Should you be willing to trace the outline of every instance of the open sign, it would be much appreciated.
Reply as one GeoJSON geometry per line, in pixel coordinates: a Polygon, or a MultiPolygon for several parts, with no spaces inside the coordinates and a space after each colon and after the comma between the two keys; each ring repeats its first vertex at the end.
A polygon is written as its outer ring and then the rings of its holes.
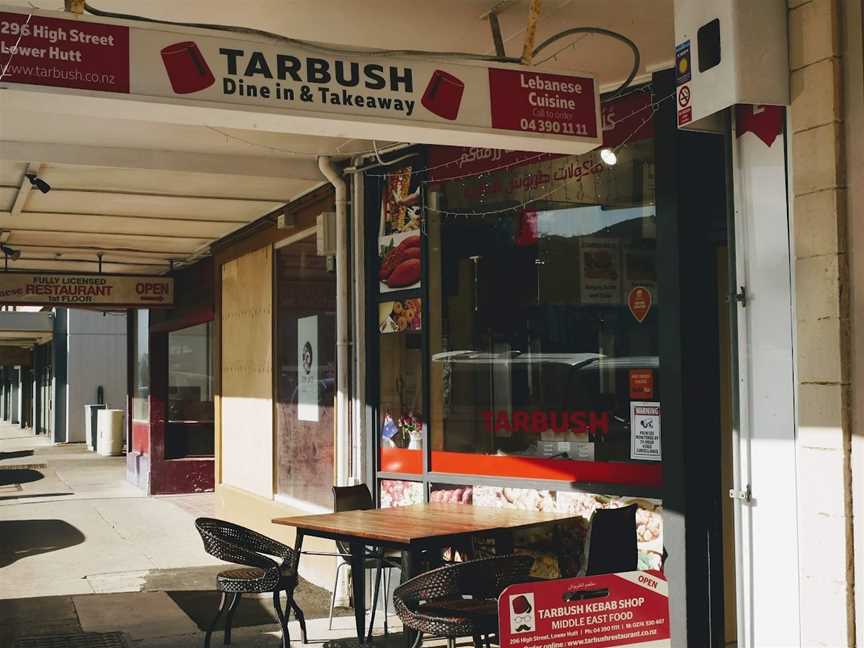
{"type": "Polygon", "coordinates": [[[0,304],[76,306],[84,308],[121,307],[173,307],[173,278],[158,276],[125,276],[102,274],[70,274],[9,272],[0,277],[0,304]]]}

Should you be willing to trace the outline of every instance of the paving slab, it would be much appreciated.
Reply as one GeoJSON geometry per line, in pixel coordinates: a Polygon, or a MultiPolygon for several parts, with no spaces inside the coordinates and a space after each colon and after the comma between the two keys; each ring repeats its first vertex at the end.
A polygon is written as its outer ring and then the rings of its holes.
{"type": "Polygon", "coordinates": [[[81,631],[74,605],[69,597],[52,597],[46,596],[37,598],[0,600],[0,647],[10,646],[14,639],[25,636],[76,633],[81,631]]]}
{"type": "Polygon", "coordinates": [[[197,634],[198,630],[196,626],[171,599],[165,592],[136,592],[132,593],[98,594],[72,597],[82,629],[86,632],[97,632],[124,631],[134,640],[197,634]]]}

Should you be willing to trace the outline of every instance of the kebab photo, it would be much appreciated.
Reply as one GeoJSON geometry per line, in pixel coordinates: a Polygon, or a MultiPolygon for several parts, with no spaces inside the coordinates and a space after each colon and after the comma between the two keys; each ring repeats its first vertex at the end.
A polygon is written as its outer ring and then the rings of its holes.
{"type": "Polygon", "coordinates": [[[421,277],[421,241],[419,233],[407,237],[397,244],[392,238],[389,246],[382,248],[379,275],[379,280],[390,289],[407,288],[419,282],[421,277]]]}

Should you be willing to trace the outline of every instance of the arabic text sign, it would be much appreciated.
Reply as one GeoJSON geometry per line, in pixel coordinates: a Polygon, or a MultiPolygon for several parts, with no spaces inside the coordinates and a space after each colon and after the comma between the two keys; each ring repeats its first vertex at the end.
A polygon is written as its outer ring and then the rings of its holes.
{"type": "Polygon", "coordinates": [[[6,272],[0,274],[0,304],[32,305],[83,306],[165,307],[173,305],[173,277],[52,274],[6,272]]]}
{"type": "Polygon", "coordinates": [[[374,58],[225,32],[160,25],[142,25],[117,20],[65,19],[41,11],[30,15],[12,10],[0,13],[0,53],[9,63],[5,82],[137,95],[141,97],[170,99],[174,104],[187,100],[204,101],[215,107],[226,105],[324,119],[355,122],[374,137],[382,125],[412,127],[395,139],[411,139],[410,134],[434,143],[449,138],[452,143],[475,142],[479,145],[513,146],[519,143],[561,153],[581,153],[595,148],[601,141],[598,86],[593,77],[542,73],[526,67],[494,63],[458,64],[427,59],[374,58]]]}
{"type": "Polygon", "coordinates": [[[500,648],[579,648],[585,646],[596,648],[630,647],[649,648],[671,648],[670,637],[667,582],[659,572],[639,571],[575,578],[532,582],[510,586],[498,598],[500,648]]]}

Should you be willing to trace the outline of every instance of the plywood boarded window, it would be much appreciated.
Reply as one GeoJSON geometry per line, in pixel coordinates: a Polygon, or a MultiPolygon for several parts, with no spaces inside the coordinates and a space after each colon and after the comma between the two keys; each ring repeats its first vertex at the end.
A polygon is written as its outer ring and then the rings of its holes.
{"type": "Polygon", "coordinates": [[[268,247],[250,253],[223,265],[221,269],[222,334],[221,338],[222,434],[222,474],[224,483],[268,498],[273,496],[272,329],[272,250],[268,247]]]}

